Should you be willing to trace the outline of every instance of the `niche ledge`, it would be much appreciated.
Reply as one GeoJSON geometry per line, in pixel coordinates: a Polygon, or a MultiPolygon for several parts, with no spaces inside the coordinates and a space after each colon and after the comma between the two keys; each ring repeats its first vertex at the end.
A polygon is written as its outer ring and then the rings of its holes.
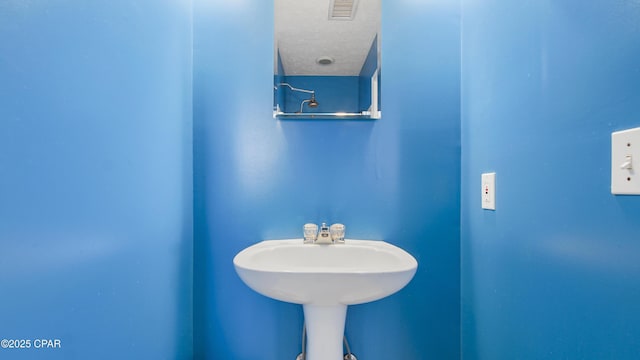
{"type": "Polygon", "coordinates": [[[381,118],[381,112],[377,112],[373,113],[369,111],[365,111],[357,113],[342,112],[328,113],[323,113],[319,112],[315,113],[307,112],[309,113],[287,113],[279,111],[274,111],[273,116],[274,118],[282,120],[311,120],[315,119],[322,120],[320,119],[335,120],[376,120],[381,118]]]}

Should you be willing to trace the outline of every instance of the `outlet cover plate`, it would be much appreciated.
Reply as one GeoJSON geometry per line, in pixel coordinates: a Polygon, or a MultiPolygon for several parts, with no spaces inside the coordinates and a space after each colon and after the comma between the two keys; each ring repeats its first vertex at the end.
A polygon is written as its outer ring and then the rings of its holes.
{"type": "Polygon", "coordinates": [[[496,172],[491,173],[483,173],[481,177],[482,187],[481,192],[482,190],[482,208],[489,210],[496,210],[495,203],[495,182],[496,172]]]}

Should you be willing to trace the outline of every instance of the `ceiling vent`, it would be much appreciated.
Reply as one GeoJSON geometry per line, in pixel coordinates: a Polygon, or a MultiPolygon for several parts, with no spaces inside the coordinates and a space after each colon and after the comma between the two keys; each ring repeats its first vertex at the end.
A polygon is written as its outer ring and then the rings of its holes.
{"type": "Polygon", "coordinates": [[[353,20],[355,16],[358,0],[331,0],[329,11],[329,20],[353,20]]]}

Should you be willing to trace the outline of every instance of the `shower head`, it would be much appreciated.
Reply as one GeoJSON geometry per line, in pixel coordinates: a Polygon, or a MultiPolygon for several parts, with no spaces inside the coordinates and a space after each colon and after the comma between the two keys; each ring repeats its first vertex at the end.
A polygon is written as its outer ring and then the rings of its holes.
{"type": "Polygon", "coordinates": [[[311,98],[308,103],[308,105],[310,108],[314,108],[318,107],[319,103],[317,102],[315,98],[315,94],[312,94],[311,98]]]}
{"type": "Polygon", "coordinates": [[[314,108],[318,107],[319,103],[316,101],[315,96],[315,92],[310,93],[312,94],[310,99],[303,100],[300,105],[300,109],[299,113],[301,113],[303,112],[304,104],[307,103],[308,107],[313,108],[314,108]]]}

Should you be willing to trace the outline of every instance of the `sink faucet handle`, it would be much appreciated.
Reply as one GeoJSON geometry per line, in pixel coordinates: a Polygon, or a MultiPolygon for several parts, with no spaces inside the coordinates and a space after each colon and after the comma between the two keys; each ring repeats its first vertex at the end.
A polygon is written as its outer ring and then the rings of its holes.
{"type": "Polygon", "coordinates": [[[317,237],[318,233],[318,225],[312,223],[308,223],[303,226],[304,242],[305,243],[314,243],[317,237]]]}
{"type": "Polygon", "coordinates": [[[345,241],[345,229],[346,231],[345,225],[338,223],[331,225],[330,229],[330,233],[333,241],[335,243],[344,243],[345,241]]]}

